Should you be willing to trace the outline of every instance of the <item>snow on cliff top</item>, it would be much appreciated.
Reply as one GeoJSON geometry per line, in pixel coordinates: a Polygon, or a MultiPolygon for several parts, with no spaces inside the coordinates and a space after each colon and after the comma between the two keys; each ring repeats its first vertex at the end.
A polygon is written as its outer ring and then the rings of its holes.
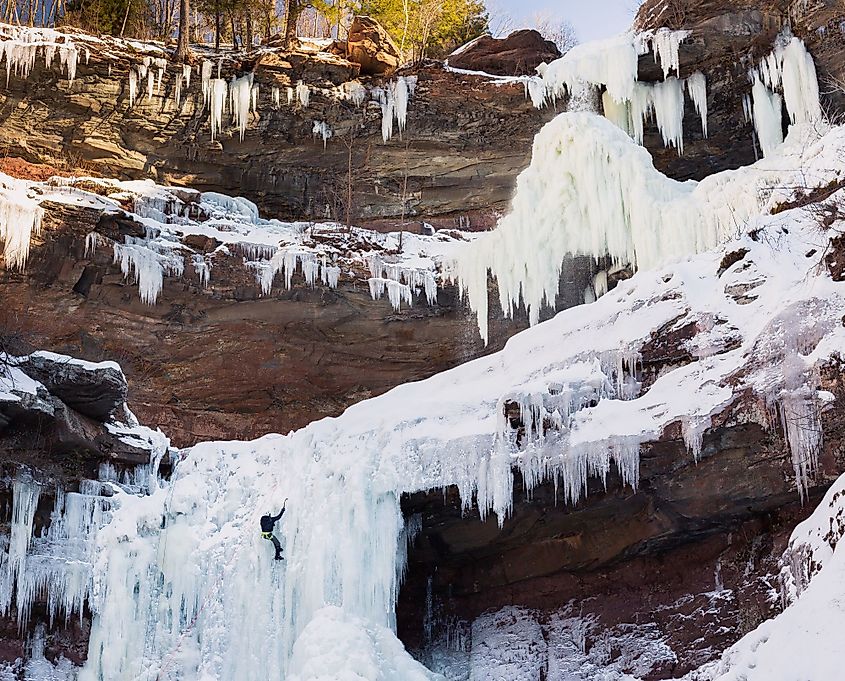
{"type": "Polygon", "coordinates": [[[244,198],[157,185],[151,181],[123,181],[95,178],[55,178],[43,183],[16,180],[0,173],[0,240],[5,240],[6,267],[22,269],[26,266],[31,238],[40,231],[44,212],[42,205],[50,202],[114,213],[126,212],[145,228],[145,237],[126,236],[123,244],[112,242],[96,232],[89,233],[85,250],[90,254],[103,245],[110,246],[125,276],[137,283],[142,301],[153,305],[161,294],[165,276],[182,276],[188,265],[204,287],[213,282],[215,258],[235,254],[243,257],[244,266],[252,270],[263,294],[269,295],[278,274],[289,290],[295,273],[299,273],[308,285],[322,284],[336,289],[341,278],[363,280],[375,300],[387,295],[394,309],[417,302],[420,296],[430,304],[436,301],[441,263],[453,254],[457,244],[477,238],[472,233],[440,232],[430,236],[405,232],[381,233],[330,222],[287,222],[261,218],[255,204],[244,198]],[[221,245],[212,253],[199,252],[183,243],[185,238],[194,234],[214,239],[221,245]]]}

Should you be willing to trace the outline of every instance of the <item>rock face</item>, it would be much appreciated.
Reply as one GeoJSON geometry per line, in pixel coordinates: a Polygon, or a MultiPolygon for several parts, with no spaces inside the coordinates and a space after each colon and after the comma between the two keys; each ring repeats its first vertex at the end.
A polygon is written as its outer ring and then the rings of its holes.
{"type": "MultiPolygon", "coordinates": [[[[71,84],[37,60],[27,81],[11,76],[9,87],[0,94],[0,121],[8,155],[61,167],[80,165],[92,172],[123,179],[154,178],[160,182],[247,196],[268,215],[282,218],[325,217],[393,228],[400,222],[430,223],[438,227],[470,226],[488,229],[509,205],[518,173],[528,165],[534,134],[556,113],[550,109],[537,112],[526,98],[522,84],[493,86],[485,79],[445,72],[438,64],[417,70],[418,82],[409,106],[407,129],[385,145],[381,135],[381,107],[372,101],[359,108],[337,96],[337,87],[362,72],[362,66],[329,53],[267,51],[223,60],[220,76],[228,79],[254,69],[258,112],[250,114],[243,141],[228,119],[216,141],[210,141],[208,117],[196,73],[178,108],[174,100],[176,68],[167,68],[160,89],[128,106],[129,69],[144,57],[126,46],[90,45],[90,58],[79,62],[77,79],[71,84]],[[309,107],[288,104],[284,90],[302,81],[311,91],[309,107]],[[333,134],[326,146],[314,136],[314,123],[325,123],[333,134]],[[280,107],[273,102],[273,87],[282,88],[280,107]]],[[[750,163],[755,159],[753,131],[743,114],[742,97],[751,91],[747,71],[771,50],[773,40],[791,16],[792,30],[805,40],[817,63],[827,104],[833,112],[845,110],[845,97],[833,83],[842,81],[845,50],[838,26],[842,15],[834,0],[811,4],[796,14],[786,1],[745,0],[726,9],[722,2],[676,3],[686,10],[668,23],[691,30],[691,37],[681,45],[681,77],[700,70],[708,79],[710,134],[705,140],[691,103],[687,102],[685,153],[665,148],[655,125],[647,125],[645,142],[659,169],[678,179],[701,178],[713,172],[750,163]]],[[[475,53],[477,65],[512,74],[520,63],[553,56],[534,34],[519,33],[503,41],[481,40],[449,63],[458,66],[475,53]]],[[[637,20],[643,29],[660,27],[676,14],[661,12],[662,2],[655,0],[644,4],[637,20]]],[[[640,79],[663,79],[652,54],[640,59],[640,79]]],[[[385,86],[383,76],[362,80],[369,87],[385,86]]],[[[362,35],[379,31],[371,25],[362,35]]]]}
{"type": "MultiPolygon", "coordinates": [[[[382,111],[378,102],[366,101],[359,107],[339,96],[337,87],[358,75],[358,65],[329,54],[268,52],[239,62],[224,60],[221,75],[226,79],[254,67],[258,113],[251,113],[243,142],[226,113],[223,132],[211,141],[208,108],[204,106],[200,80],[196,72],[177,109],[174,99],[175,66],[165,71],[161,89],[148,98],[144,92],[129,108],[129,69],[143,57],[115,47],[106,57],[92,44],[90,60],[79,62],[77,78],[72,84],[38,60],[28,80],[11,77],[9,89],[0,92],[0,122],[9,155],[62,168],[81,166],[85,172],[121,179],[153,178],[162,183],[245,196],[258,204],[265,216],[283,219],[336,219],[364,226],[375,224],[394,229],[401,223],[418,226],[423,220],[439,227],[489,228],[508,206],[518,173],[528,165],[534,134],[555,112],[537,112],[526,99],[522,84],[494,87],[476,78],[447,73],[438,65],[417,70],[418,81],[409,105],[406,130],[386,144],[382,141],[382,111]],[[286,91],[301,81],[310,88],[310,103],[304,108],[295,97],[289,106],[286,91]],[[315,123],[325,123],[332,135],[327,144],[314,133],[315,123]],[[280,88],[280,105],[273,103],[273,88],[280,88]]],[[[385,86],[386,79],[363,79],[369,88],[385,86]]]]}
{"type": "MultiPolygon", "coordinates": [[[[500,528],[493,517],[482,522],[475,511],[463,512],[457,490],[412,495],[402,500],[406,517],[417,517],[421,530],[410,551],[408,575],[399,604],[400,636],[420,657],[442,670],[463,660],[463,652],[479,658],[489,654],[489,629],[513,628],[509,644],[521,669],[537,664],[547,672],[573,664],[571,679],[599,678],[584,670],[609,668],[645,679],[675,679],[719,656],[721,651],[780,609],[771,592],[778,587],[779,560],[794,524],[804,518],[845,466],[845,442],[842,435],[845,389],[840,365],[823,372],[819,386],[836,394],[836,406],[822,415],[825,445],[810,501],[802,508],[791,474],[792,460],[781,433],[770,434],[758,424],[765,406],[750,401],[728,409],[714,420],[697,463],[689,453],[678,428],[669,428],[660,440],[642,449],[639,490],[626,489],[617,475],[606,486],[592,483],[586,498],[573,507],[565,505],[553,483],[544,484],[528,496],[517,478],[514,513],[500,528]],[[586,638],[579,649],[564,650],[559,625],[578,621],[586,638]],[[549,646],[534,647],[527,632],[534,627],[549,646]],[[602,656],[602,642],[612,637],[616,655],[602,656]]],[[[648,373],[674,363],[685,340],[681,336],[656,340],[648,373]]]]}
{"type": "Polygon", "coordinates": [[[132,419],[125,411],[126,380],[119,368],[110,363],[94,364],[51,353],[34,353],[23,357],[3,356],[0,377],[0,449],[4,454],[0,478],[9,481],[18,465],[24,464],[48,477],[71,483],[65,486],[69,490],[83,477],[96,478],[97,465],[105,461],[132,466],[149,463],[153,444],[144,444],[142,439],[124,437],[123,432],[131,426],[120,426],[115,419],[125,422],[132,419]]]}
{"type": "Polygon", "coordinates": [[[526,29],[511,33],[507,38],[499,39],[488,36],[484,36],[474,41],[457,53],[450,56],[448,60],[449,65],[456,68],[485,72],[491,74],[505,76],[534,75],[537,67],[544,62],[548,63],[560,57],[560,52],[553,42],[544,39],[538,31],[526,29]]]}
{"type": "MultiPolygon", "coordinates": [[[[272,432],[287,432],[326,416],[336,416],[351,404],[386,391],[403,382],[419,380],[496,349],[528,323],[525,318],[493,320],[490,347],[483,347],[474,318],[464,306],[455,286],[441,286],[436,305],[428,305],[422,294],[411,307],[395,313],[387,300],[373,301],[366,279],[342,277],[338,289],[308,285],[298,271],[289,290],[279,281],[266,296],[240,253],[218,253],[216,240],[194,235],[186,238],[185,246],[214,261],[210,285],[205,287],[188,265],[183,277],[166,277],[159,302],[153,307],[139,301],[137,285],[124,277],[108,243],[144,236],[143,226],[129,217],[46,202],[45,229],[33,244],[25,272],[0,271],[0,294],[6,303],[0,327],[17,332],[34,347],[47,347],[93,361],[117,360],[130,379],[129,402],[144,424],[161,427],[178,447],[215,439],[251,439],[272,432]],[[92,232],[103,239],[92,252],[87,244],[92,232]]],[[[556,308],[577,305],[594,272],[592,261],[583,257],[566,265],[556,308]]],[[[63,389],[70,399],[106,410],[121,391],[104,392],[102,383],[89,392],[74,381],[63,389]]]]}
{"type": "Polygon", "coordinates": [[[50,392],[76,411],[83,415],[103,422],[125,403],[127,394],[127,385],[125,377],[117,365],[100,365],[90,366],[77,362],[68,361],[66,357],[39,352],[31,354],[17,364],[19,369],[44,385],[50,392]]]}
{"type": "MultiPolygon", "coordinates": [[[[705,75],[708,83],[709,137],[704,139],[693,105],[688,102],[685,114],[685,142],[683,154],[663,148],[656,130],[647,131],[645,143],[654,157],[656,167],[677,179],[701,179],[712,173],[753,163],[760,155],[754,139],[753,127],[743,116],[742,99],[752,91],[747,72],[769,54],[779,33],[786,30],[803,39],[817,66],[824,109],[834,116],[845,110],[845,91],[835,83],[842,83],[845,76],[845,46],[840,27],[843,18],[841,4],[833,0],[810,3],[792,2],[788,0],[745,0],[729,3],[719,1],[695,2],[691,0],[650,0],[641,5],[635,25],[644,31],[665,27],[690,31],[690,37],[680,45],[680,77],[685,78],[699,70],[705,75]]],[[[645,81],[663,80],[663,73],[651,54],[640,58],[639,78],[645,81]]]]}
{"type": "Polygon", "coordinates": [[[388,33],[378,22],[368,16],[355,16],[350,27],[347,42],[347,55],[349,60],[360,65],[362,74],[373,76],[390,76],[396,71],[401,62],[400,50],[388,33]]]}

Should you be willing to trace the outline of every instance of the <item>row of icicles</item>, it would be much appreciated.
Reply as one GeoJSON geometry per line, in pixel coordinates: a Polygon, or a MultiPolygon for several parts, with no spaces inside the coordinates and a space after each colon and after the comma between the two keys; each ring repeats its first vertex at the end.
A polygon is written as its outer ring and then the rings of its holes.
{"type": "MultiPolygon", "coordinates": [[[[198,68],[202,86],[203,104],[209,111],[211,139],[215,139],[223,129],[224,113],[231,112],[232,122],[238,128],[241,142],[245,137],[249,114],[258,112],[259,85],[254,82],[254,74],[250,73],[227,80],[221,77],[222,60],[217,62],[215,78],[213,61],[204,60],[198,68]]],[[[382,137],[385,144],[394,136],[395,126],[402,133],[406,128],[408,104],[415,91],[417,76],[400,76],[386,85],[369,90],[358,81],[349,81],[333,89],[332,95],[338,99],[350,102],[360,109],[369,99],[380,106],[382,113],[382,137]]],[[[167,65],[166,59],[145,57],[143,62],[129,68],[129,102],[131,108],[137,100],[139,84],[146,81],[147,100],[160,93],[162,79],[167,65]]],[[[308,108],[311,102],[312,89],[301,80],[296,85],[286,87],[272,86],[271,95],[274,108],[279,109],[285,100],[288,106],[298,105],[302,109],[308,108]]],[[[183,65],[181,73],[175,79],[173,95],[177,107],[181,105],[183,88],[189,89],[192,71],[191,65],[183,65]]],[[[332,128],[324,121],[315,121],[312,132],[315,138],[321,138],[325,146],[333,136],[332,128]]]]}

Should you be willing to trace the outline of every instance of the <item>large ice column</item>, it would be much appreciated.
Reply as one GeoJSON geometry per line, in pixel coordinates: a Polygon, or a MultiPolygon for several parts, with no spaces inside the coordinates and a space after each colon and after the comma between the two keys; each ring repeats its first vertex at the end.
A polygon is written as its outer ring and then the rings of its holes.
{"type": "Polygon", "coordinates": [[[764,156],[770,156],[782,143],[784,138],[782,125],[782,98],[780,94],[770,91],[759,77],[755,77],[752,90],[753,108],[753,119],[758,141],[764,156]]]}
{"type": "Polygon", "coordinates": [[[502,219],[497,229],[465,248],[458,260],[458,278],[478,316],[482,336],[487,339],[487,272],[497,278],[501,308],[507,315],[523,300],[532,323],[537,323],[542,306],[557,294],[562,263],[567,255],[611,256],[615,261],[646,269],[716,245],[720,231],[701,212],[698,204],[690,199],[695,183],[679,183],[655,171],[650,155],[608,120],[591,114],[569,113],[558,116],[536,136],[531,166],[520,175],[511,213],[502,219]]]}

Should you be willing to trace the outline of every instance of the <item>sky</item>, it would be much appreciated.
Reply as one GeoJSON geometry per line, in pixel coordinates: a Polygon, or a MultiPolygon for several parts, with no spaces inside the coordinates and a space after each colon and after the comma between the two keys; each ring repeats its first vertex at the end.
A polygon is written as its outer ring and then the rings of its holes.
{"type": "Polygon", "coordinates": [[[490,0],[486,3],[492,14],[503,11],[513,17],[515,29],[530,24],[533,17],[539,14],[569,20],[575,27],[580,42],[614,35],[628,28],[632,22],[636,8],[640,3],[636,0],[490,0]]]}

